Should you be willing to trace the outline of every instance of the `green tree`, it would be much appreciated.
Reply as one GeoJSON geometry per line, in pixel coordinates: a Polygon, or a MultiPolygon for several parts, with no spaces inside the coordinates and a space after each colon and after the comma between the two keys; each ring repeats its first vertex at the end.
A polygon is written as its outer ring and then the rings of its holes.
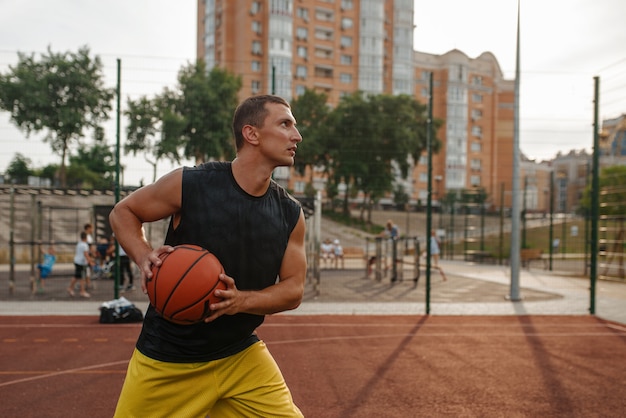
{"type": "Polygon", "coordinates": [[[39,177],[50,180],[51,184],[54,184],[55,179],[59,170],[59,164],[49,164],[41,168],[34,170],[34,174],[39,177]]]}
{"type": "Polygon", "coordinates": [[[167,105],[172,101],[170,92],[166,90],[163,94],[152,99],[143,96],[136,100],[127,99],[127,109],[124,113],[128,120],[128,124],[126,128],[127,138],[124,149],[126,154],[131,153],[135,155],[142,152],[146,161],[152,166],[153,172],[152,182],[156,181],[157,164],[163,157],[180,164],[180,156],[178,150],[178,144],[180,133],[184,127],[184,120],[176,115],[167,105]],[[164,124],[174,131],[172,135],[167,135],[163,128],[164,124]]]}
{"type": "MultiPolygon", "coordinates": [[[[183,68],[179,73],[178,79],[180,94],[173,107],[175,112],[169,126],[174,128],[181,125],[181,121],[185,121],[180,133],[184,156],[195,160],[197,164],[213,159],[232,158],[235,154],[231,125],[233,112],[238,103],[237,95],[242,85],[241,77],[233,75],[227,71],[216,67],[207,72],[204,61],[199,60],[194,64],[183,68]]],[[[168,129],[167,122],[164,129],[168,129]]]]}
{"type": "Polygon", "coordinates": [[[33,175],[33,171],[31,168],[32,163],[31,160],[20,153],[16,153],[13,159],[9,164],[5,174],[9,177],[12,183],[19,184],[27,184],[29,176],[33,175]]]}
{"type": "Polygon", "coordinates": [[[331,108],[327,105],[328,97],[325,93],[318,93],[312,90],[306,89],[303,94],[291,102],[292,112],[297,121],[297,127],[303,138],[303,142],[299,145],[294,167],[299,174],[305,175],[307,166],[311,168],[310,172],[309,185],[312,186],[314,172],[312,168],[316,166],[324,165],[326,161],[325,155],[326,151],[326,141],[328,129],[327,124],[327,119],[331,108]]]}
{"type": "MultiPolygon", "coordinates": [[[[329,117],[330,132],[327,145],[327,153],[330,167],[336,180],[342,179],[347,187],[344,202],[344,213],[348,213],[348,198],[357,191],[363,192],[362,208],[367,212],[367,222],[371,221],[372,205],[386,193],[392,191],[394,179],[398,176],[406,177],[411,167],[411,160],[416,162],[426,148],[427,117],[426,106],[405,95],[394,96],[388,95],[365,95],[361,93],[356,93],[349,96],[344,96],[329,117]]],[[[433,139],[434,150],[438,150],[439,142],[433,139]]],[[[434,132],[441,121],[435,121],[434,132]]],[[[361,221],[365,217],[362,210],[361,221]]]]}
{"type": "Polygon", "coordinates": [[[33,54],[18,53],[18,65],[9,67],[7,74],[0,74],[0,108],[11,113],[10,120],[28,136],[33,132],[46,131],[44,140],[50,143],[53,152],[61,156],[61,163],[59,173],[61,185],[66,186],[65,164],[70,144],[82,138],[86,129],[95,129],[98,137],[102,136],[103,131],[100,125],[108,118],[114,91],[104,87],[102,64],[99,57],[90,58],[89,50],[85,45],[76,52],[54,53],[50,48],[37,60],[33,54]]]}
{"type": "MultiPolygon", "coordinates": [[[[612,166],[601,169],[598,180],[600,191],[599,195],[600,211],[599,215],[606,216],[614,216],[626,217],[626,183],[626,166],[612,166]]],[[[587,213],[591,213],[591,181],[584,191],[580,203],[581,208],[587,211],[587,213]]]]}
{"type": "Polygon", "coordinates": [[[115,158],[110,148],[104,143],[98,142],[89,147],[82,146],[77,149],[77,155],[69,157],[69,166],[67,172],[67,185],[71,187],[80,188],[107,189],[112,189],[114,184],[115,177],[115,158]]]}

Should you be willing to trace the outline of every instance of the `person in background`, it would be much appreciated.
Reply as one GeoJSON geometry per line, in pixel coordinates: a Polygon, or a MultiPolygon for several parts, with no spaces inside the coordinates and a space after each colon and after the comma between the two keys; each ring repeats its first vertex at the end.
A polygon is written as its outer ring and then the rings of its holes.
{"type": "MultiPolygon", "coordinates": [[[[83,225],[83,230],[87,236],[86,241],[89,247],[89,253],[93,260],[97,257],[97,252],[94,240],[93,233],[93,226],[90,222],[83,225]]],[[[85,272],[85,281],[86,289],[92,289],[93,287],[91,281],[94,272],[92,267],[95,267],[95,263],[88,266],[85,272]]]]}
{"type": "Polygon", "coordinates": [[[321,245],[320,250],[321,251],[322,267],[332,266],[333,262],[334,256],[333,246],[330,239],[327,238],[321,245]]]}
{"type": "Polygon", "coordinates": [[[124,250],[121,245],[119,248],[120,272],[120,289],[123,289],[127,291],[133,290],[135,289],[133,281],[133,273],[131,267],[131,261],[128,255],[124,250]],[[128,285],[124,289],[125,278],[128,277],[128,285]]]}
{"type": "Polygon", "coordinates": [[[381,235],[381,236],[392,239],[397,239],[399,236],[399,230],[396,224],[390,219],[386,222],[386,226],[385,229],[381,235]]]}
{"type": "Polygon", "coordinates": [[[333,243],[333,248],[334,260],[335,268],[339,268],[339,261],[341,261],[341,269],[345,269],[344,260],[344,252],[339,240],[335,239],[333,243]]]}
{"type": "MultiPolygon", "coordinates": [[[[386,223],[384,230],[378,235],[382,238],[389,240],[391,242],[384,243],[384,248],[381,261],[385,272],[385,275],[396,261],[394,258],[394,246],[397,251],[397,240],[399,237],[399,228],[390,218],[386,223]]],[[[373,266],[377,261],[377,256],[372,256],[368,261],[368,276],[371,274],[373,266]]]]}
{"type": "Polygon", "coordinates": [[[89,250],[89,246],[87,242],[87,235],[84,230],[80,235],[80,240],[76,246],[74,260],[74,266],[75,268],[74,275],[67,290],[68,294],[72,297],[76,296],[74,290],[77,283],[80,285],[80,290],[79,294],[81,297],[88,298],[91,296],[85,289],[85,276],[87,269],[95,264],[89,250]]]}
{"type": "Polygon", "coordinates": [[[47,251],[41,248],[43,259],[41,263],[37,265],[39,272],[39,277],[38,290],[43,291],[45,287],[45,280],[51,273],[54,265],[56,261],[56,254],[55,249],[53,241],[49,246],[47,251]]]}
{"type": "MultiPolygon", "coordinates": [[[[430,242],[430,246],[431,260],[432,261],[431,268],[434,268],[438,270],[442,277],[443,281],[448,281],[443,270],[439,265],[440,251],[440,244],[436,234],[435,230],[431,230],[430,242]]],[[[426,257],[426,250],[424,250],[422,254],[426,257]]]]}

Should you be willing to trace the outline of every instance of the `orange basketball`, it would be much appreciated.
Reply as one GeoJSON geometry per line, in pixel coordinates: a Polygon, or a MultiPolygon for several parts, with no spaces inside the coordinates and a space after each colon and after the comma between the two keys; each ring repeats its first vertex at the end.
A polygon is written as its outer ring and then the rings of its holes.
{"type": "Polygon", "coordinates": [[[219,275],[224,272],[223,267],[218,259],[211,253],[205,249],[198,246],[185,244],[174,247],[173,252],[161,254],[162,263],[160,267],[152,266],[152,278],[148,279],[146,283],[149,300],[159,314],[169,321],[180,324],[192,324],[200,322],[211,314],[209,305],[221,300],[214,295],[215,289],[226,289],[225,284],[219,279],[219,275]]]}

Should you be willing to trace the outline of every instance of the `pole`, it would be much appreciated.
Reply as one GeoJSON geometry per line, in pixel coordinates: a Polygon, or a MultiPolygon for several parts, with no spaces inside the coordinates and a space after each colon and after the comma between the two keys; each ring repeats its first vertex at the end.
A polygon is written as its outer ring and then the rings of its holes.
{"type": "Polygon", "coordinates": [[[519,203],[520,175],[519,123],[520,89],[520,1],[518,0],[517,31],[516,56],[516,64],[514,112],[513,159],[512,188],[512,220],[511,241],[510,256],[511,266],[510,289],[509,300],[514,301],[521,301],[519,280],[520,276],[520,207],[519,203]]]}
{"type": "Polygon", "coordinates": [[[527,248],[526,234],[527,222],[526,218],[527,208],[527,194],[528,178],[526,175],[524,178],[523,200],[522,205],[522,241],[521,248],[527,248]]]}
{"type": "Polygon", "coordinates": [[[595,313],[596,285],[597,277],[598,234],[599,206],[599,112],[599,85],[600,81],[598,76],[594,76],[594,126],[593,149],[592,184],[591,191],[591,235],[590,250],[591,254],[590,267],[590,304],[589,311],[593,316],[595,313]]]}
{"type": "Polygon", "coordinates": [[[10,264],[9,269],[9,294],[13,295],[15,287],[15,243],[14,239],[15,223],[15,187],[12,179],[12,184],[10,190],[10,202],[9,225],[9,260],[10,264]]]}
{"type": "MultiPolygon", "coordinates": [[[[116,164],[115,187],[115,201],[116,203],[120,201],[120,173],[121,169],[120,158],[120,135],[121,103],[121,59],[117,58],[117,81],[116,94],[117,98],[116,125],[116,164]]],[[[120,267],[120,257],[119,244],[116,239],[115,254],[114,290],[114,298],[119,299],[120,267]]]]}
{"type": "Polygon", "coordinates": [[[430,72],[429,77],[429,96],[428,107],[427,130],[428,173],[428,182],[426,232],[426,252],[427,256],[426,261],[426,314],[430,314],[430,301],[431,279],[431,238],[430,240],[432,225],[432,133],[433,126],[432,122],[433,98],[433,72],[430,72]]]}
{"type": "Polygon", "coordinates": [[[500,220],[499,243],[499,265],[502,265],[503,261],[504,236],[504,197],[505,185],[502,181],[500,188],[500,220]]]}
{"type": "MultiPolygon", "coordinates": [[[[585,238],[584,253],[584,276],[587,276],[589,267],[589,244],[590,238],[589,233],[590,233],[589,229],[590,225],[589,226],[590,210],[586,207],[584,211],[585,220],[584,224],[585,228],[585,235],[584,233],[585,238]]],[[[590,161],[587,161],[586,170],[586,187],[589,188],[590,166],[590,161]]]]}
{"type": "Polygon", "coordinates": [[[554,199],[554,172],[553,169],[550,173],[550,201],[549,205],[550,210],[549,219],[549,238],[550,242],[549,245],[550,249],[549,254],[549,270],[552,271],[553,267],[553,257],[554,247],[553,240],[554,242],[553,231],[554,199]]]}

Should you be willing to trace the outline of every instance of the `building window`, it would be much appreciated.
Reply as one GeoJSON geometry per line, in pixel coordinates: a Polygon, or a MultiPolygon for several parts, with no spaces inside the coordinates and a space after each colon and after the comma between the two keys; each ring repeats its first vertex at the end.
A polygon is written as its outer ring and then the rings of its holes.
{"type": "Polygon", "coordinates": [[[472,135],[478,138],[482,138],[482,127],[478,126],[472,126],[472,135]]]}
{"type": "Polygon", "coordinates": [[[306,22],[310,21],[309,20],[309,12],[307,8],[298,7],[296,13],[297,17],[303,18],[302,19],[306,22]]]}
{"type": "Polygon", "coordinates": [[[304,95],[306,88],[304,85],[296,85],[295,90],[296,96],[300,96],[304,95]]]}
{"type": "Polygon", "coordinates": [[[482,117],[482,110],[478,109],[472,109],[471,116],[473,121],[476,121],[481,119],[482,117]]]}
{"type": "Polygon", "coordinates": [[[428,98],[429,96],[429,88],[424,87],[424,88],[421,89],[421,96],[425,98],[428,98]]]}
{"type": "Polygon", "coordinates": [[[251,64],[251,68],[253,72],[260,72],[261,70],[261,62],[259,61],[253,60],[251,64]]]}
{"type": "Polygon", "coordinates": [[[262,49],[261,42],[259,41],[253,41],[252,44],[252,54],[257,55],[261,55],[262,53],[262,49]]]}
{"type": "Polygon", "coordinates": [[[261,7],[261,3],[258,1],[254,1],[253,3],[252,1],[250,12],[251,15],[254,15],[260,12],[261,7]]]}
{"type": "Polygon", "coordinates": [[[261,22],[257,21],[253,21],[252,24],[252,30],[254,33],[261,34],[262,32],[262,27],[261,22]]]}
{"type": "Polygon", "coordinates": [[[480,186],[480,176],[478,175],[473,175],[471,176],[470,177],[470,185],[473,186],[480,186]]]}
{"type": "Polygon", "coordinates": [[[302,46],[298,46],[297,49],[297,55],[300,57],[305,59],[305,61],[308,57],[308,54],[307,47],[302,46]]]}
{"type": "Polygon", "coordinates": [[[352,63],[352,57],[353,56],[349,55],[342,54],[340,58],[340,63],[343,65],[351,65],[352,63]]]}
{"type": "Polygon", "coordinates": [[[482,103],[483,99],[483,97],[482,95],[477,93],[473,93],[472,96],[472,101],[476,103],[482,103]]]}
{"type": "Polygon", "coordinates": [[[305,192],[306,182],[300,181],[296,181],[294,185],[294,192],[297,193],[303,193],[305,192]]]}
{"type": "Polygon", "coordinates": [[[299,64],[296,68],[296,77],[303,79],[306,79],[307,75],[307,70],[306,66],[300,65],[299,64]]]}
{"type": "Polygon", "coordinates": [[[472,80],[472,84],[475,85],[479,86],[483,84],[483,81],[482,76],[474,76],[472,80]]]}
{"type": "Polygon", "coordinates": [[[467,68],[463,65],[451,65],[449,75],[450,80],[455,81],[466,82],[467,80],[467,68]]]}
{"type": "Polygon", "coordinates": [[[480,170],[481,168],[481,160],[479,159],[472,159],[470,163],[470,166],[472,170],[480,170]]]}
{"type": "Polygon", "coordinates": [[[353,22],[351,18],[349,18],[345,17],[341,19],[341,28],[344,30],[351,29],[353,26],[353,22]]]}
{"type": "Polygon", "coordinates": [[[251,89],[253,94],[256,94],[260,92],[261,88],[261,82],[257,80],[253,80],[251,83],[251,89]]]}
{"type": "Polygon", "coordinates": [[[287,16],[292,16],[292,2],[288,0],[271,0],[271,8],[270,10],[272,14],[275,14],[287,16]]]}
{"type": "Polygon", "coordinates": [[[480,153],[482,150],[482,144],[479,142],[472,142],[470,148],[471,151],[473,152],[480,153]]]}
{"type": "Polygon", "coordinates": [[[317,28],[315,31],[315,38],[317,39],[331,41],[333,38],[333,34],[332,29],[326,28],[317,28]]]}
{"type": "Polygon", "coordinates": [[[332,57],[332,49],[328,48],[324,48],[318,47],[316,48],[315,49],[315,57],[325,59],[331,59],[332,57]]]}
{"type": "Polygon", "coordinates": [[[341,47],[351,47],[352,45],[352,37],[348,36],[341,36],[341,38],[340,43],[341,47]]]}
{"type": "Polygon", "coordinates": [[[341,73],[340,76],[340,82],[343,83],[352,83],[352,75],[348,73],[341,73]]]}
{"type": "Polygon", "coordinates": [[[321,78],[333,78],[333,72],[332,68],[322,67],[316,66],[315,69],[315,76],[321,78]]]}
{"type": "Polygon", "coordinates": [[[341,3],[341,9],[344,10],[352,10],[353,8],[353,0],[342,0],[341,3]]]}
{"type": "Polygon", "coordinates": [[[307,28],[299,27],[298,27],[296,31],[296,39],[301,40],[307,40],[308,36],[308,32],[307,28]]]}
{"type": "Polygon", "coordinates": [[[315,13],[315,16],[318,21],[328,22],[332,22],[333,20],[333,12],[329,10],[325,9],[317,9],[315,13]]]}

